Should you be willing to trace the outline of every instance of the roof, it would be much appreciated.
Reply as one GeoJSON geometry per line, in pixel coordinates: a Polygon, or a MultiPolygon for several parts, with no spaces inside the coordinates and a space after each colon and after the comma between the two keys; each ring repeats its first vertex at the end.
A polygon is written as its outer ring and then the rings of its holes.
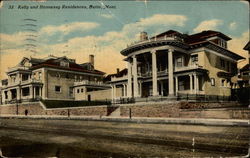
{"type": "Polygon", "coordinates": [[[231,38],[220,32],[209,30],[207,31],[202,31],[202,32],[191,35],[188,35],[186,39],[185,37],[185,42],[188,44],[192,44],[198,42],[205,41],[206,39],[211,37],[218,36],[224,39],[225,40],[231,40],[231,38]]]}
{"type": "Polygon", "coordinates": [[[217,51],[218,51],[222,54],[226,55],[236,60],[245,59],[245,58],[227,49],[220,46],[215,43],[211,42],[208,38],[215,37],[217,36],[227,41],[232,39],[231,38],[220,32],[211,30],[203,31],[202,32],[190,35],[180,33],[180,32],[173,30],[169,30],[167,31],[159,34],[150,38],[150,39],[159,38],[163,36],[171,36],[169,37],[176,36],[180,38],[181,39],[173,40],[162,39],[160,40],[151,40],[143,42],[139,42],[137,45],[136,43],[128,47],[121,51],[121,54],[126,56],[131,53],[135,51],[138,51],[142,49],[151,48],[158,46],[170,45],[179,47],[183,49],[188,50],[203,46],[205,46],[210,49],[217,51]]]}
{"type": "Polygon", "coordinates": [[[247,64],[239,70],[241,71],[239,72],[250,71],[250,64],[247,64]]]}
{"type": "Polygon", "coordinates": [[[234,59],[238,60],[245,59],[245,58],[233,52],[218,45],[213,43],[214,42],[206,41],[202,41],[200,42],[195,43],[191,44],[190,43],[190,48],[194,48],[205,47],[215,51],[219,52],[224,55],[226,55],[234,59]]]}
{"type": "Polygon", "coordinates": [[[119,73],[110,74],[105,77],[104,81],[111,81],[111,77],[115,77],[113,76],[117,77],[121,77],[127,74],[127,68],[124,68],[124,69],[118,72],[119,73]]]}
{"type": "Polygon", "coordinates": [[[250,40],[243,49],[246,50],[250,50],[250,40]]]}
{"type": "MultiPolygon", "coordinates": [[[[104,75],[105,73],[101,71],[93,69],[87,69],[89,68],[84,65],[84,66],[80,64],[75,63],[73,59],[68,60],[67,57],[61,57],[57,58],[51,58],[47,60],[42,60],[44,61],[37,59],[39,60],[35,59],[36,61],[40,61],[36,63],[38,64],[32,65],[31,69],[35,69],[43,67],[49,67],[59,69],[72,71],[76,71],[81,72],[90,73],[104,75]],[[60,61],[61,61],[64,60],[68,62],[69,64],[69,66],[68,67],[64,66],[60,66],[60,61]]],[[[34,62],[34,59],[33,60],[34,62]]]]}

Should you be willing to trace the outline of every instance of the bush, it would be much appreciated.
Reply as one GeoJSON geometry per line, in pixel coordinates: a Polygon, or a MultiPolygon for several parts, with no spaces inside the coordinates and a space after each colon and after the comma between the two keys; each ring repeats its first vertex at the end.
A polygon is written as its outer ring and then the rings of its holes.
{"type": "Polygon", "coordinates": [[[105,105],[109,105],[112,103],[109,101],[77,101],[55,100],[42,100],[42,103],[48,108],[59,108],[70,107],[74,107],[91,106],[105,105]]]}

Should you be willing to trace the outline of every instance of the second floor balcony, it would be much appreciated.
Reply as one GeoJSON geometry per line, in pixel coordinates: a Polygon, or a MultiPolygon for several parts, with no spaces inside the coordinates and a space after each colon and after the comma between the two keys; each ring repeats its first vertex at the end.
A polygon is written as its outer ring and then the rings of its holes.
{"type": "Polygon", "coordinates": [[[101,81],[95,81],[84,80],[80,81],[74,82],[74,86],[88,85],[91,86],[109,86],[109,85],[104,83],[101,81]]]}
{"type": "MultiPolygon", "coordinates": [[[[195,65],[181,66],[176,66],[172,69],[174,69],[174,72],[178,72],[191,70],[196,69],[203,69],[203,67],[196,64],[195,65]]],[[[152,72],[151,70],[143,73],[139,72],[138,73],[138,77],[150,77],[152,76],[152,72]]],[[[168,75],[168,69],[164,69],[166,70],[157,71],[157,76],[168,75]]]]}
{"type": "Polygon", "coordinates": [[[23,85],[37,83],[42,83],[42,80],[40,79],[31,78],[27,80],[20,80],[8,81],[8,83],[1,86],[3,87],[1,88],[5,88],[19,85],[23,85]]]}

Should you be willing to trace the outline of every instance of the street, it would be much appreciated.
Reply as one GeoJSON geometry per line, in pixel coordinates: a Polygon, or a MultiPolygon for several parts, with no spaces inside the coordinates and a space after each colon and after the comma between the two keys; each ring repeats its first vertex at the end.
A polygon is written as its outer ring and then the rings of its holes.
{"type": "Polygon", "coordinates": [[[0,119],[0,146],[3,156],[10,157],[98,157],[188,157],[192,156],[196,157],[209,156],[242,156],[247,155],[248,151],[250,134],[249,127],[223,126],[184,125],[176,124],[152,124],[130,123],[118,122],[96,121],[68,120],[24,119],[0,119]]]}

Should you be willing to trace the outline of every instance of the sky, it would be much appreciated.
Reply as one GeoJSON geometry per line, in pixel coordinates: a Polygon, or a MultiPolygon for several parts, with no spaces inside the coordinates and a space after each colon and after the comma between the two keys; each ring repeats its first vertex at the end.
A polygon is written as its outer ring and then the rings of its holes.
{"type": "MultiPolygon", "coordinates": [[[[193,34],[205,30],[211,30],[220,31],[233,39],[229,43],[229,50],[247,58],[247,52],[242,49],[249,40],[249,6],[247,2],[241,1],[152,1],[145,0],[129,1],[73,1],[55,1],[35,0],[33,1],[1,1],[0,6],[0,79],[6,78],[6,70],[10,67],[17,65],[23,57],[34,57],[41,58],[49,55],[60,56],[67,56],[76,60],[77,63],[81,63],[88,62],[88,57],[91,53],[95,55],[95,65],[96,69],[106,72],[107,74],[114,73],[117,67],[121,69],[126,68],[126,64],[123,60],[125,57],[120,54],[120,51],[126,48],[128,44],[139,40],[138,36],[140,32],[145,31],[152,36],[170,29],[189,34],[193,34]],[[74,6],[83,7],[78,9],[66,8],[62,8],[62,6],[74,6]]],[[[245,60],[238,63],[240,68],[249,61],[245,60]]]]}

